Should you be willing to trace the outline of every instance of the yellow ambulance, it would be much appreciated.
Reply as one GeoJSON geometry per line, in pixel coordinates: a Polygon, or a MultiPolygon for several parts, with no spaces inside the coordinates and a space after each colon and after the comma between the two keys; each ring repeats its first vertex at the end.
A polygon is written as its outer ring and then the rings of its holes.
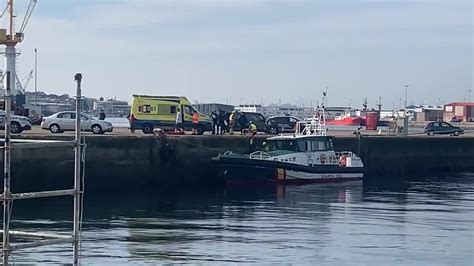
{"type": "Polygon", "coordinates": [[[131,129],[137,130],[141,129],[146,134],[151,134],[154,128],[160,128],[166,130],[174,130],[178,111],[181,111],[182,119],[182,127],[186,130],[190,130],[193,128],[192,117],[195,112],[199,113],[198,134],[202,134],[206,131],[211,131],[212,127],[210,119],[198,111],[190,102],[186,97],[180,96],[160,96],[138,95],[133,95],[131,110],[131,114],[129,120],[131,129]]]}

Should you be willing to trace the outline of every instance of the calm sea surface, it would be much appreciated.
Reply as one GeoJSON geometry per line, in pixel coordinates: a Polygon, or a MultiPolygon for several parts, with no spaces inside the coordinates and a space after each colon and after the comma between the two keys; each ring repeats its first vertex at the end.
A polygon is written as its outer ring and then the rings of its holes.
{"type": "MultiPolygon", "coordinates": [[[[381,265],[474,265],[474,173],[460,176],[440,179],[433,178],[428,182],[412,182],[389,187],[364,186],[360,184],[291,186],[260,189],[256,188],[224,189],[209,191],[164,192],[147,193],[137,196],[86,196],[84,218],[82,262],[86,265],[123,264],[192,263],[277,263],[350,265],[360,264],[381,265]]],[[[63,232],[71,226],[72,200],[60,200],[15,201],[12,229],[25,229],[37,231],[49,230],[63,232]]],[[[15,253],[12,260],[16,263],[72,263],[71,245],[55,245],[15,253]]]]}

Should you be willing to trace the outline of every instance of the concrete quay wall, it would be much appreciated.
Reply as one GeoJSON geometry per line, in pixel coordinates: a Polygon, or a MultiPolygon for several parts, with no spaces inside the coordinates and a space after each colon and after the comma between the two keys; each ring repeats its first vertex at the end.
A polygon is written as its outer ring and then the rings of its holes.
{"type": "MultiPolygon", "coordinates": [[[[248,140],[244,137],[236,136],[170,136],[163,138],[148,136],[86,136],[87,145],[85,166],[86,172],[85,186],[87,191],[115,191],[138,190],[146,188],[163,188],[169,186],[183,186],[190,187],[198,185],[219,185],[223,182],[217,178],[216,171],[211,162],[212,157],[229,150],[245,153],[249,152],[248,140]]],[[[365,136],[359,140],[354,137],[338,137],[335,141],[336,150],[344,150],[359,151],[365,165],[367,180],[381,182],[398,181],[415,177],[465,171],[474,171],[474,138],[436,137],[372,137],[365,136]]],[[[18,149],[13,151],[12,162],[12,186],[14,192],[65,188],[72,187],[73,175],[73,148],[18,149]]],[[[259,137],[256,141],[257,145],[261,144],[265,138],[259,137]]],[[[45,136],[50,139],[56,136],[45,136]]]]}

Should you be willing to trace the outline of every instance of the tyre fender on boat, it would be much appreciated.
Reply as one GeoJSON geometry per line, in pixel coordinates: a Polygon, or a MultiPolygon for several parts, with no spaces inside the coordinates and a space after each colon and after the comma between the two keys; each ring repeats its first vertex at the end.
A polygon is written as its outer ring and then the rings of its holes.
{"type": "Polygon", "coordinates": [[[326,162],[326,155],[325,154],[321,154],[320,157],[320,162],[321,164],[325,164],[326,162]]]}

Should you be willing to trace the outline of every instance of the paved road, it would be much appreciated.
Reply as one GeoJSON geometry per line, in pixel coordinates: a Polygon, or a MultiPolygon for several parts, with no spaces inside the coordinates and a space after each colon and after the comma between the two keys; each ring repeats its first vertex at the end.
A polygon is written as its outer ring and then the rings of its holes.
{"type": "MultiPolygon", "coordinates": [[[[29,136],[33,137],[36,136],[40,137],[47,136],[73,136],[74,132],[73,131],[56,134],[51,133],[49,130],[44,130],[39,127],[41,126],[33,126],[32,130],[25,131],[20,134],[23,136],[29,136]]],[[[147,136],[140,131],[141,130],[136,130],[135,133],[131,133],[129,129],[126,128],[116,127],[112,133],[106,133],[103,135],[96,135],[99,136],[147,136]]],[[[335,136],[353,136],[355,137],[352,130],[331,130],[328,135],[335,136]]],[[[422,130],[410,130],[409,136],[418,137],[428,137],[427,135],[423,134],[422,130]]],[[[361,135],[378,135],[378,131],[361,131],[361,135]]],[[[474,137],[474,130],[466,130],[466,133],[462,137],[474,137]]],[[[225,137],[242,137],[240,134],[230,135],[226,133],[225,137]]],[[[437,135],[436,137],[451,137],[450,135],[444,136],[437,135]]],[[[90,132],[84,133],[88,135],[94,135],[90,132]]],[[[382,135],[387,135],[387,132],[382,132],[382,135]]],[[[186,131],[187,135],[191,135],[191,132],[187,132],[186,131]]],[[[210,133],[205,133],[205,135],[210,135],[210,133]]],[[[0,131],[0,135],[4,132],[0,131]]],[[[266,136],[263,133],[262,136],[266,136]]]]}

